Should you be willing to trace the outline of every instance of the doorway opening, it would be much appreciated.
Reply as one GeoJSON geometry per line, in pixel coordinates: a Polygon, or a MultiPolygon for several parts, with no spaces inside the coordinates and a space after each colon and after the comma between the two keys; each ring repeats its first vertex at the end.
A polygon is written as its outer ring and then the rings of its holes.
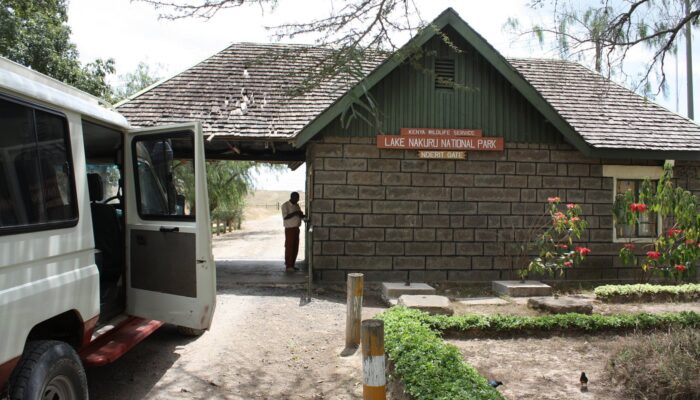
{"type": "Polygon", "coordinates": [[[300,271],[287,272],[285,268],[285,229],[282,216],[282,205],[289,200],[291,192],[296,192],[300,195],[299,204],[306,214],[306,165],[292,165],[293,170],[286,164],[272,164],[260,162],[250,168],[250,188],[246,195],[239,215],[232,215],[212,210],[212,250],[217,266],[219,286],[244,284],[249,285],[275,286],[282,285],[303,285],[307,283],[308,277],[307,272],[306,223],[302,222],[300,229],[298,253],[295,265],[300,271]]]}

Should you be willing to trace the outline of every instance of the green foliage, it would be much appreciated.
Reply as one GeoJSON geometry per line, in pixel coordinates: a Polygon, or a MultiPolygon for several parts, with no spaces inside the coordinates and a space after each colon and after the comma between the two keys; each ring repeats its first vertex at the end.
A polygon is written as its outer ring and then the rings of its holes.
{"type": "MultiPolygon", "coordinates": [[[[245,205],[245,197],[253,187],[252,174],[255,167],[255,162],[239,161],[208,161],[207,166],[207,183],[209,199],[209,208],[212,218],[231,222],[235,220],[239,224],[242,220],[242,216],[245,205]]],[[[187,204],[195,205],[195,195],[193,171],[189,163],[179,163],[173,170],[179,188],[178,192],[183,193],[187,204]]]]}
{"type": "Polygon", "coordinates": [[[466,315],[454,316],[432,315],[416,310],[410,310],[395,307],[385,313],[397,313],[404,318],[415,318],[434,329],[441,331],[451,331],[469,333],[476,336],[497,333],[515,334],[533,332],[564,332],[568,333],[610,331],[629,331],[639,329],[659,329],[671,326],[700,328],[700,314],[693,312],[654,314],[646,313],[611,315],[587,315],[574,313],[537,316],[496,315],[466,315]]]}
{"type": "Polygon", "coordinates": [[[607,372],[615,383],[620,383],[626,390],[630,398],[650,400],[681,399],[697,399],[700,391],[700,331],[696,329],[682,329],[648,335],[637,335],[627,344],[623,346],[610,358],[607,368],[607,372]]]}
{"type": "Polygon", "coordinates": [[[114,59],[105,60],[99,59],[84,66],[79,61],[77,48],[70,40],[70,29],[67,23],[67,4],[65,0],[43,0],[37,1],[15,0],[0,0],[0,55],[99,97],[109,99],[111,90],[105,79],[107,75],[114,73],[114,59]]]}
{"type": "Polygon", "coordinates": [[[613,207],[613,216],[616,224],[634,226],[639,223],[639,215],[650,212],[655,213],[665,221],[667,229],[658,236],[652,244],[645,246],[647,257],[638,257],[634,252],[636,245],[630,241],[620,249],[620,258],[626,265],[639,265],[645,274],[651,273],[661,277],[687,281],[692,280],[696,275],[697,262],[700,261],[700,218],[698,214],[698,201],[695,195],[684,189],[676,186],[673,182],[672,168],[668,163],[664,168],[664,172],[655,188],[649,179],[645,180],[639,194],[639,202],[635,202],[635,194],[629,191],[617,195],[613,207]]]}
{"type": "Polygon", "coordinates": [[[135,94],[145,88],[152,85],[161,79],[158,74],[158,72],[153,70],[146,62],[140,62],[134,71],[121,76],[120,77],[121,84],[114,89],[112,100],[115,103],[126,99],[130,96],[135,94]]]}
{"type": "Polygon", "coordinates": [[[668,285],[637,284],[635,285],[607,285],[596,287],[594,293],[599,300],[606,302],[631,302],[649,300],[686,301],[695,301],[700,300],[700,284],[668,285]]]}
{"type": "Polygon", "coordinates": [[[406,392],[416,400],[471,400],[488,399],[499,400],[504,399],[497,390],[489,386],[487,380],[478,373],[474,368],[463,361],[463,357],[455,346],[447,344],[419,318],[415,317],[414,311],[401,307],[395,307],[376,317],[385,320],[385,350],[395,367],[395,372],[404,384],[406,392]]]}
{"type": "Polygon", "coordinates": [[[560,197],[553,197],[548,199],[548,218],[545,218],[546,225],[542,227],[543,231],[527,246],[527,250],[536,249],[538,254],[525,268],[518,271],[519,276],[523,279],[533,272],[540,274],[547,273],[552,277],[557,270],[563,276],[565,269],[571,268],[582,262],[590,251],[587,247],[573,247],[574,239],[580,239],[588,225],[586,221],[581,217],[581,207],[575,204],[567,204],[564,212],[560,211],[560,197]]]}

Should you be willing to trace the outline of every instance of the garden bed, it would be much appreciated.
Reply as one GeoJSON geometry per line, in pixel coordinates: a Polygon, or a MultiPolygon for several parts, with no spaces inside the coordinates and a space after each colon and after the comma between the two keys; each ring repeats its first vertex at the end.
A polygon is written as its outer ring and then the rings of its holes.
{"type": "MultiPolygon", "coordinates": [[[[499,392],[489,386],[486,379],[471,365],[463,360],[454,346],[445,343],[439,335],[439,331],[449,337],[487,337],[491,342],[473,341],[486,350],[500,342],[493,337],[572,335],[577,334],[577,338],[556,338],[562,340],[580,341],[584,335],[609,333],[622,334],[629,332],[677,327],[700,328],[700,314],[694,312],[618,315],[613,316],[570,314],[537,317],[497,315],[489,316],[472,315],[462,316],[433,316],[416,310],[395,307],[377,316],[385,321],[385,340],[386,352],[393,365],[395,378],[400,379],[406,393],[416,400],[427,399],[503,399],[499,392]]],[[[525,345],[512,353],[513,359],[532,358],[533,348],[525,345]]],[[[554,351],[550,345],[544,345],[542,352],[554,351]]],[[[589,340],[584,338],[584,350],[589,340]]],[[[571,370],[580,370],[578,364],[571,370]]],[[[525,340],[541,340],[530,337],[525,340]]],[[[501,381],[498,377],[487,376],[501,381]]],[[[531,398],[550,398],[541,396],[531,398]]],[[[540,389],[534,387],[535,393],[540,389]]]]}
{"type": "Polygon", "coordinates": [[[658,302],[691,302],[700,301],[700,284],[668,285],[640,284],[634,285],[606,285],[597,287],[594,291],[597,299],[603,302],[610,303],[658,302]]]}

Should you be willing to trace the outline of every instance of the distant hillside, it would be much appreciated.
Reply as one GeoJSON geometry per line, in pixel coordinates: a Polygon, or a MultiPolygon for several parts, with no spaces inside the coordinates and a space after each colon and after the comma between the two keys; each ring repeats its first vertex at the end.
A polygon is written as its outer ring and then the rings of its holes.
{"type": "MultiPolygon", "coordinates": [[[[291,192],[287,191],[258,190],[246,196],[246,207],[244,213],[244,220],[248,221],[267,217],[280,213],[279,206],[288,200],[291,192]]],[[[299,192],[300,198],[300,204],[303,210],[305,207],[305,192],[299,192]]]]}

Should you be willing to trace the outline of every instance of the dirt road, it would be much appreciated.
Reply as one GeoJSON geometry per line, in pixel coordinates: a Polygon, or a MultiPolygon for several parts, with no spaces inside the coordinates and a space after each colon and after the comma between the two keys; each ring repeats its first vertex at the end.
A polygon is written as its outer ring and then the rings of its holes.
{"type": "MultiPolygon", "coordinates": [[[[215,259],[220,260],[240,259],[253,260],[284,260],[284,229],[282,225],[282,217],[276,214],[255,220],[244,221],[242,230],[220,235],[214,236],[212,246],[215,259]]],[[[302,260],[304,256],[305,236],[305,227],[302,223],[301,229],[298,260],[302,260]]]]}
{"type": "MultiPolygon", "coordinates": [[[[165,326],[112,365],[87,370],[91,399],[355,399],[362,397],[360,354],[345,358],[339,357],[344,343],[345,306],[341,294],[313,299],[309,304],[301,305],[302,292],[283,289],[237,288],[220,290],[212,330],[195,339],[181,337],[173,327],[165,326]]],[[[373,316],[381,308],[365,306],[364,319],[373,316]]]]}
{"type": "MultiPolygon", "coordinates": [[[[339,292],[315,297],[309,304],[300,301],[305,291],[280,288],[256,288],[241,286],[233,275],[221,271],[217,278],[218,288],[217,305],[211,330],[196,339],[182,337],[172,326],[165,326],[111,365],[87,370],[91,398],[99,400],[176,399],[356,399],[362,397],[361,372],[361,354],[345,358],[339,357],[344,345],[345,315],[344,293],[339,292]]],[[[281,267],[284,256],[284,235],[278,215],[246,222],[243,230],[214,238],[215,259],[279,260],[281,267]]],[[[382,309],[368,306],[369,300],[365,304],[364,317],[369,318],[382,309]]],[[[299,259],[303,258],[303,241],[299,259]]]]}

